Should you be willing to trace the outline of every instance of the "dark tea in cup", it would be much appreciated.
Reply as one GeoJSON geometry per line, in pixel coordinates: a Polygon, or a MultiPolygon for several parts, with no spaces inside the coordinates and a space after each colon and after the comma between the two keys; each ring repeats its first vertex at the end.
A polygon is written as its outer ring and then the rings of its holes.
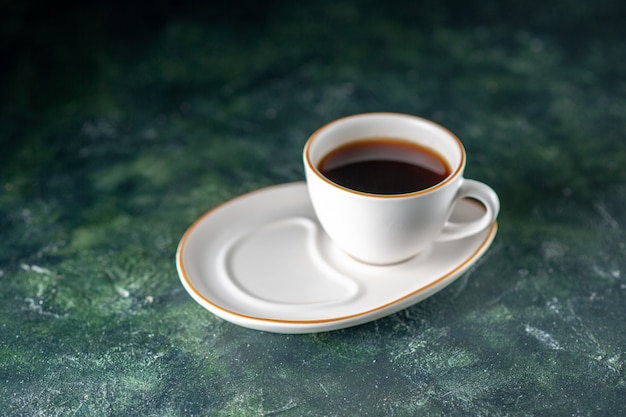
{"type": "Polygon", "coordinates": [[[482,231],[494,223],[499,210],[499,200],[495,192],[485,184],[463,177],[466,157],[462,143],[453,133],[438,124],[415,116],[391,113],[367,113],[338,119],[318,129],[311,136],[304,147],[303,159],[309,197],[320,225],[336,245],[354,258],[367,263],[381,265],[395,264],[411,258],[435,242],[463,239],[482,231]],[[449,217],[456,202],[464,198],[476,199],[485,207],[485,214],[478,219],[466,222],[451,221],[449,217]]]}
{"type": "Polygon", "coordinates": [[[433,150],[415,143],[393,138],[373,138],[359,140],[348,143],[335,149],[322,158],[318,166],[319,171],[332,182],[355,191],[372,194],[386,195],[409,194],[430,188],[441,182],[450,175],[451,169],[443,157],[433,150]]]}

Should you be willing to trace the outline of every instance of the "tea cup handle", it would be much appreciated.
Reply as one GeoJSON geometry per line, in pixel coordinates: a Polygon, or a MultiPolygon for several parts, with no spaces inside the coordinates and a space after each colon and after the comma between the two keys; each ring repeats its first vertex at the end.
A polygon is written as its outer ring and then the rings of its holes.
{"type": "Polygon", "coordinates": [[[439,236],[435,241],[442,242],[460,239],[473,235],[484,230],[494,222],[498,214],[500,207],[500,202],[498,196],[492,188],[481,182],[473,180],[465,179],[455,199],[455,203],[464,198],[471,198],[476,200],[485,207],[485,212],[479,219],[472,221],[463,223],[447,221],[446,222],[439,236]]]}

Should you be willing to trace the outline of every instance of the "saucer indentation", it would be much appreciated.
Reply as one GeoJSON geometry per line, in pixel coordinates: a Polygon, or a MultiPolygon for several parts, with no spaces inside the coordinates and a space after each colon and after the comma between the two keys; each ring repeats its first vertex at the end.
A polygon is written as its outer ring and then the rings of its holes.
{"type": "Polygon", "coordinates": [[[333,304],[347,301],[355,296],[359,290],[358,285],[346,276],[334,270],[324,263],[318,253],[317,236],[320,232],[318,224],[305,217],[290,217],[264,226],[239,238],[226,250],[224,260],[224,271],[227,275],[227,279],[240,291],[251,298],[253,302],[263,301],[275,304],[290,305],[301,305],[333,304]]]}

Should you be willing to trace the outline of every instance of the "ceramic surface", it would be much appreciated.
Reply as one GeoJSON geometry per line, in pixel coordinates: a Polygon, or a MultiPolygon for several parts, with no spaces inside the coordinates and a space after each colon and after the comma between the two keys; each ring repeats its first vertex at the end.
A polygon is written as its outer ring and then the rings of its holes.
{"type": "Polygon", "coordinates": [[[458,240],[484,230],[495,221],[499,210],[499,200],[497,194],[486,184],[463,178],[466,162],[466,154],[461,141],[447,129],[431,121],[412,115],[393,113],[364,113],[350,116],[333,121],[314,132],[305,145],[303,156],[306,179],[313,207],[321,224],[335,244],[359,260],[376,264],[394,264],[409,259],[421,252],[436,240],[458,240]],[[444,161],[451,171],[445,179],[428,188],[404,194],[374,194],[356,191],[330,181],[318,169],[320,162],[332,150],[347,144],[379,138],[394,138],[429,149],[444,161]],[[468,197],[480,201],[486,209],[481,216],[470,222],[459,224],[449,221],[449,216],[456,201],[468,197]]]}
{"type": "MultiPolygon", "coordinates": [[[[452,282],[471,266],[489,247],[496,233],[497,223],[473,236],[456,241],[435,243],[412,259],[395,265],[379,266],[361,263],[338,249],[323,231],[316,218],[304,183],[297,182],[261,189],[236,198],[206,213],[191,226],[181,240],[177,253],[177,267],[182,283],[191,296],[206,309],[228,321],[254,329],[284,333],[305,333],[332,330],[361,324],[387,315],[409,306],[437,292],[452,282]]],[[[457,205],[452,216],[454,221],[465,222],[478,218],[485,212],[481,205],[463,199],[457,205]]]]}

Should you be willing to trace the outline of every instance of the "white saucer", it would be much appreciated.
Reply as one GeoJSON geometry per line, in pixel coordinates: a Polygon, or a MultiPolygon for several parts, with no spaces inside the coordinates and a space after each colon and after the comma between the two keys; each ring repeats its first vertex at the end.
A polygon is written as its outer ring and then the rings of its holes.
{"type": "MultiPolygon", "coordinates": [[[[192,224],[180,241],[177,253],[177,268],[183,286],[198,303],[219,317],[239,325],[260,330],[283,333],[307,333],[339,329],[368,322],[396,312],[428,297],[451,283],[471,266],[488,249],[496,234],[497,224],[474,236],[460,240],[435,244],[409,261],[391,266],[375,266],[358,262],[335,247],[317,222],[304,182],[297,182],[265,188],[243,195],[210,210],[192,224]]],[[[466,221],[481,216],[482,206],[469,200],[461,200],[453,212],[454,221],[466,221]]]]}

